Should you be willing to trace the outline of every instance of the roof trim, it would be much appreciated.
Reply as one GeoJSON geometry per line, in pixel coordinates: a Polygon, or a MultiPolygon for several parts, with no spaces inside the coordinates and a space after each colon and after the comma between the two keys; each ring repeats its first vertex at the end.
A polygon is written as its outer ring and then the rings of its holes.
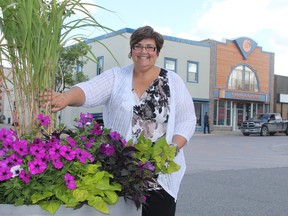
{"type": "MultiPolygon", "coordinates": [[[[85,40],[84,42],[88,44],[88,43],[92,43],[92,42],[101,40],[119,35],[126,33],[130,33],[132,34],[135,30],[136,29],[128,28],[123,28],[123,29],[98,36],[91,39],[85,40]]],[[[170,36],[163,35],[164,39],[165,40],[179,43],[183,43],[192,45],[208,47],[212,46],[207,42],[196,41],[170,36]]]]}

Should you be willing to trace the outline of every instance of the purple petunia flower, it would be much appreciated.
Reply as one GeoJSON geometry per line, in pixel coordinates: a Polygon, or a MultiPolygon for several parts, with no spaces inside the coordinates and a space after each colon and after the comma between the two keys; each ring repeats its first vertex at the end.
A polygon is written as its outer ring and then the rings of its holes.
{"type": "Polygon", "coordinates": [[[41,145],[33,144],[30,146],[30,150],[31,154],[37,157],[41,157],[46,154],[46,150],[44,146],[45,145],[41,145]]]}
{"type": "Polygon", "coordinates": [[[43,173],[46,169],[47,168],[47,164],[43,162],[44,161],[40,158],[35,158],[34,161],[29,161],[28,164],[28,168],[30,173],[34,175],[43,173]]]}
{"type": "Polygon", "coordinates": [[[120,134],[115,131],[114,132],[110,131],[109,134],[113,141],[114,140],[119,140],[120,138],[120,134]]]}
{"type": "Polygon", "coordinates": [[[19,155],[24,156],[28,154],[29,152],[28,142],[25,140],[17,140],[19,141],[15,141],[12,145],[13,148],[15,152],[17,152],[19,155]]]}
{"type": "Polygon", "coordinates": [[[74,176],[73,176],[68,173],[67,172],[64,176],[64,179],[67,186],[69,190],[72,190],[76,188],[76,185],[74,176]]]}
{"type": "Polygon", "coordinates": [[[86,163],[86,159],[88,159],[92,162],[94,161],[94,157],[93,159],[92,154],[83,149],[77,148],[76,151],[76,158],[82,163],[86,163]]]}
{"type": "Polygon", "coordinates": [[[60,143],[60,141],[57,137],[53,136],[52,136],[50,140],[49,140],[47,144],[54,146],[55,145],[60,143]]]}
{"type": "Polygon", "coordinates": [[[53,158],[52,161],[53,166],[57,169],[59,169],[63,168],[64,164],[61,160],[59,156],[58,158],[53,158]]]}
{"type": "Polygon", "coordinates": [[[14,137],[13,132],[4,128],[3,127],[0,131],[0,139],[3,143],[3,146],[7,148],[9,148],[9,146],[13,143],[14,139],[14,137]]]}
{"type": "Polygon", "coordinates": [[[81,113],[80,114],[80,118],[76,123],[77,126],[82,127],[86,126],[86,124],[92,122],[94,119],[93,115],[90,113],[85,113],[87,114],[81,113]]]}
{"type": "Polygon", "coordinates": [[[86,144],[85,142],[85,146],[88,150],[89,149],[91,148],[93,143],[95,140],[92,138],[88,140],[86,144]]]}
{"type": "Polygon", "coordinates": [[[102,132],[100,124],[96,123],[95,123],[93,127],[93,130],[91,130],[91,133],[95,135],[99,135],[98,136],[102,134],[102,132]]]}
{"type": "Polygon", "coordinates": [[[12,176],[12,172],[11,172],[9,167],[5,167],[7,168],[0,168],[0,181],[3,181],[11,178],[12,176]]]}
{"type": "Polygon", "coordinates": [[[155,166],[153,165],[154,164],[149,161],[146,161],[144,164],[144,168],[150,170],[150,171],[154,171],[155,170],[155,166]]]}
{"type": "Polygon", "coordinates": [[[4,150],[5,149],[0,149],[0,158],[4,156],[6,153],[4,150]]]}
{"type": "Polygon", "coordinates": [[[68,146],[61,146],[60,151],[60,155],[63,156],[66,160],[71,161],[75,158],[76,154],[76,151],[72,149],[68,146]]]}
{"type": "Polygon", "coordinates": [[[39,145],[43,145],[46,143],[39,138],[35,138],[33,142],[33,144],[39,145]]]}
{"type": "Polygon", "coordinates": [[[121,140],[123,147],[126,147],[127,142],[125,141],[127,140],[123,139],[121,140]]]}
{"type": "Polygon", "coordinates": [[[1,160],[0,163],[0,169],[3,168],[11,167],[11,165],[10,167],[8,163],[10,163],[10,162],[6,160],[8,159],[3,159],[5,160],[1,160]]]}
{"type": "Polygon", "coordinates": [[[38,118],[37,118],[39,123],[44,126],[46,127],[50,125],[50,117],[48,116],[42,116],[44,115],[40,113],[38,116],[38,118]]]}
{"type": "Polygon", "coordinates": [[[55,159],[60,158],[61,154],[60,156],[60,151],[61,145],[57,144],[56,144],[52,146],[48,151],[51,159],[55,159]]]}
{"type": "Polygon", "coordinates": [[[67,142],[71,145],[69,146],[76,147],[77,145],[77,144],[76,140],[68,136],[66,138],[67,142]]]}
{"type": "Polygon", "coordinates": [[[6,158],[8,159],[6,159],[8,162],[8,166],[11,167],[17,165],[21,165],[23,163],[23,159],[18,156],[19,155],[15,153],[13,154],[6,158]]]}
{"type": "Polygon", "coordinates": [[[28,174],[23,170],[22,170],[19,175],[19,179],[20,177],[27,185],[30,181],[30,177],[31,178],[29,174],[28,174]]]}
{"type": "Polygon", "coordinates": [[[113,154],[115,150],[113,145],[112,147],[112,145],[103,143],[103,145],[102,143],[100,147],[100,151],[102,154],[106,154],[108,156],[114,155],[113,154]]]}

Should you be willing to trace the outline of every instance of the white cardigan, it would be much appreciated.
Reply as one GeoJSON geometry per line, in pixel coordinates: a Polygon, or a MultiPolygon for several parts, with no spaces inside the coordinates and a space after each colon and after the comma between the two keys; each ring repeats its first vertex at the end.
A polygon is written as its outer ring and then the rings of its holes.
{"type": "MultiPolygon", "coordinates": [[[[87,107],[92,107],[100,105],[104,105],[103,116],[104,126],[118,132],[127,140],[132,139],[132,128],[133,102],[132,81],[134,65],[130,65],[125,67],[118,67],[112,68],[86,82],[80,83],[76,85],[84,91],[86,98],[85,102],[82,106],[87,107]]],[[[196,118],[192,99],[183,81],[178,74],[168,71],[168,79],[171,97],[169,118],[167,128],[166,139],[168,143],[171,143],[173,135],[177,134],[186,138],[188,143],[194,133],[196,125],[196,118]]],[[[186,169],[186,165],[183,151],[183,147],[176,157],[175,162],[181,166],[180,170],[171,174],[160,174],[158,177],[158,182],[176,201],[180,184],[186,169]]]]}

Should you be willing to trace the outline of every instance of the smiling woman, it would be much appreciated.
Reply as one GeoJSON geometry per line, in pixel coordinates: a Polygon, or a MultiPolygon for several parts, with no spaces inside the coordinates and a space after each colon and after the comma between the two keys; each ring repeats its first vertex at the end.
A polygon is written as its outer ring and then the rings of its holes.
{"type": "MultiPolygon", "coordinates": [[[[174,148],[175,163],[179,163],[180,168],[177,172],[169,173],[160,172],[151,178],[152,182],[148,182],[148,188],[149,194],[146,202],[142,209],[142,216],[162,215],[169,216],[175,216],[176,202],[180,184],[185,171],[185,163],[183,149],[184,145],[189,141],[195,130],[196,119],[194,109],[193,101],[182,79],[178,74],[155,65],[164,41],[163,36],[157,32],[150,26],[143,26],[135,30],[130,37],[130,50],[129,57],[133,59],[133,64],[120,67],[113,67],[87,81],[77,84],[67,91],[63,92],[52,92],[51,96],[48,100],[50,101],[52,106],[57,104],[57,109],[52,109],[56,112],[64,109],[69,106],[80,106],[90,108],[103,105],[103,118],[104,126],[118,132],[127,140],[133,140],[134,143],[142,143],[142,137],[150,140],[152,145],[162,140],[166,142],[162,147],[167,149],[174,148]],[[94,90],[97,85],[97,91],[94,90]]],[[[155,152],[154,156],[162,160],[171,154],[165,151],[164,155],[155,152]]],[[[143,150],[150,149],[146,146],[143,150]]]]}

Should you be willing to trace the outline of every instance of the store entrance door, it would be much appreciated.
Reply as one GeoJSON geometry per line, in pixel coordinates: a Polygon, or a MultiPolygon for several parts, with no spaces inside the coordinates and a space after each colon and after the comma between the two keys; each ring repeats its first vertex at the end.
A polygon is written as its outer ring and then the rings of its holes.
{"type": "Polygon", "coordinates": [[[235,131],[240,130],[240,127],[242,123],[245,119],[244,120],[245,116],[244,117],[245,113],[245,108],[244,103],[239,102],[237,103],[238,102],[234,103],[234,113],[233,130],[235,131]]]}
{"type": "Polygon", "coordinates": [[[243,121],[244,115],[244,110],[242,109],[237,109],[236,117],[236,121],[237,127],[236,125],[236,130],[239,130],[241,125],[243,121]]]}

